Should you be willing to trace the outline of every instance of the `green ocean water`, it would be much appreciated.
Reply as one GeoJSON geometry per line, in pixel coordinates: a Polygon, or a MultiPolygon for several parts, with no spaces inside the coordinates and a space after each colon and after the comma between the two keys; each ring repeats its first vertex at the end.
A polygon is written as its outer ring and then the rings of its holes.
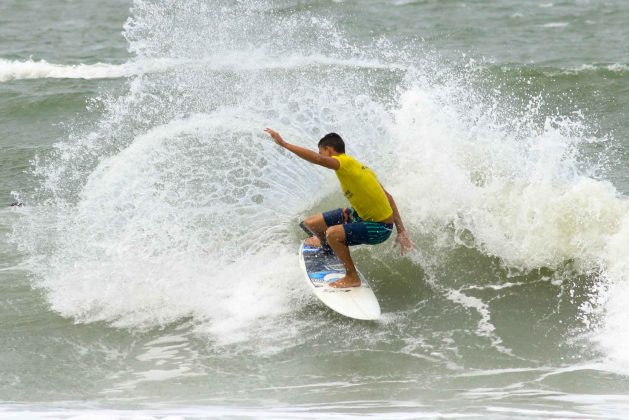
{"type": "Polygon", "coordinates": [[[0,5],[0,323],[0,415],[5,418],[131,416],[202,418],[349,418],[368,416],[379,418],[628,418],[629,343],[621,330],[627,323],[629,221],[627,195],[629,191],[629,5],[622,1],[487,2],[455,1],[105,1],[64,0],[54,3],[5,0],[0,5]],[[351,153],[371,165],[396,198],[417,250],[405,258],[389,243],[352,252],[380,300],[384,319],[375,323],[350,320],[328,310],[305,289],[295,252],[302,237],[297,222],[308,214],[344,205],[333,176],[279,151],[261,130],[271,125],[297,144],[313,148],[323,133],[334,130],[344,135],[351,153]]]}

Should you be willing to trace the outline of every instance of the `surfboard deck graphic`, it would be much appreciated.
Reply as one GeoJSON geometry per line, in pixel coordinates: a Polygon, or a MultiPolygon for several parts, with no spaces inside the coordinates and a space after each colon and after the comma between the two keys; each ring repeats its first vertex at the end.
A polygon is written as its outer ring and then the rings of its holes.
{"type": "Polygon", "coordinates": [[[359,272],[361,287],[341,288],[332,288],[329,284],[345,276],[345,270],[340,260],[333,254],[327,254],[321,251],[321,248],[307,245],[302,242],[299,250],[300,262],[305,274],[306,280],[317,297],[331,309],[345,316],[362,320],[374,320],[379,318],[381,314],[380,306],[374,293],[363,274],[359,272]]]}

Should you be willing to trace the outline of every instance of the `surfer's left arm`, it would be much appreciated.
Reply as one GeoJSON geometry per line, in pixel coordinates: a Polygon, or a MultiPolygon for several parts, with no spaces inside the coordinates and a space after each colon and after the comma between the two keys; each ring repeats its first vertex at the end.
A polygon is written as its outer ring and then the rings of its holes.
{"type": "Polygon", "coordinates": [[[392,195],[381,185],[382,188],[388,200],[393,211],[394,222],[397,232],[397,236],[395,241],[400,247],[402,255],[414,248],[414,244],[409,237],[405,227],[394,199],[392,195]]]}

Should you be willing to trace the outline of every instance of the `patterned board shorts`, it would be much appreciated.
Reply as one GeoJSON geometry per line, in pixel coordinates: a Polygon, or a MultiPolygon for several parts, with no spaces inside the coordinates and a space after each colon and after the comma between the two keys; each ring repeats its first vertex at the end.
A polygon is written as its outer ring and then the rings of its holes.
{"type": "Polygon", "coordinates": [[[363,221],[353,208],[340,208],[322,213],[325,222],[328,227],[336,225],[343,225],[346,238],[346,244],[349,246],[363,244],[375,245],[386,241],[390,236],[393,230],[393,224],[389,223],[373,222],[363,221]]]}

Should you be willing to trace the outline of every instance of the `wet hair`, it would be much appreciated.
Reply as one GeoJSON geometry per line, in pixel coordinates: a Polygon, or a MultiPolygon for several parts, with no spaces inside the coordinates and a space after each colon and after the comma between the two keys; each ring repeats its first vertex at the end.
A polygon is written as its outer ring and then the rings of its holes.
{"type": "Polygon", "coordinates": [[[341,153],[345,153],[345,144],[341,136],[336,133],[329,133],[322,137],[319,141],[318,146],[319,148],[331,146],[336,152],[341,153]]]}

